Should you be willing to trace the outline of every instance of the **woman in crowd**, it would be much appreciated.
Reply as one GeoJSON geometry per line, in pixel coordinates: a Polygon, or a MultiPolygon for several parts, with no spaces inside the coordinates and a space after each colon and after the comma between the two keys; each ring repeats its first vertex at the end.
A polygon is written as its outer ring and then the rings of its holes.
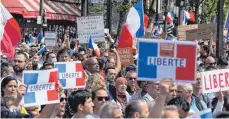
{"type": "Polygon", "coordinates": [[[99,74],[97,73],[96,73],[92,74],[92,75],[88,77],[88,79],[86,83],[86,89],[90,91],[91,91],[95,90],[99,88],[103,88],[106,89],[106,86],[104,78],[99,74]]]}
{"type": "Polygon", "coordinates": [[[14,77],[10,76],[8,76],[4,78],[1,83],[1,95],[3,99],[1,101],[1,106],[3,110],[1,110],[1,117],[8,118],[13,118],[20,117],[24,116],[21,114],[27,114],[27,112],[24,107],[20,104],[22,98],[25,92],[26,88],[24,85],[22,85],[18,86],[18,82],[17,81],[14,77]]]}
{"type": "Polygon", "coordinates": [[[125,78],[121,77],[119,77],[118,79],[117,77],[116,84],[116,100],[115,100],[120,107],[121,107],[123,113],[125,110],[125,108],[129,101],[131,96],[129,94],[126,90],[127,90],[127,80],[125,78]]]}

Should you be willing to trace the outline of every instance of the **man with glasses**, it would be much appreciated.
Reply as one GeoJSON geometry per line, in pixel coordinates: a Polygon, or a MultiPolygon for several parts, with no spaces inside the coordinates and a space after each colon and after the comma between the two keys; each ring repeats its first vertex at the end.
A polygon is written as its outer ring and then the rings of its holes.
{"type": "Polygon", "coordinates": [[[214,58],[212,56],[208,56],[205,61],[206,64],[205,65],[206,69],[207,68],[210,66],[216,67],[216,63],[214,58]]]}
{"type": "Polygon", "coordinates": [[[94,107],[94,114],[97,114],[98,116],[99,112],[99,111],[102,105],[103,105],[109,101],[109,96],[107,90],[103,88],[100,88],[92,92],[92,99],[95,106],[94,107]]]}
{"type": "Polygon", "coordinates": [[[137,76],[137,72],[135,70],[131,70],[127,72],[125,77],[127,80],[127,92],[131,95],[133,95],[137,90],[137,80],[136,82],[137,76]]]}

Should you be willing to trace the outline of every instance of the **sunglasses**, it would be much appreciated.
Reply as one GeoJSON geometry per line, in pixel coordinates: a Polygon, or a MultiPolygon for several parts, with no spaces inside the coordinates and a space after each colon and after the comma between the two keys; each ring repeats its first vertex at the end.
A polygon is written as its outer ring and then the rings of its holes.
{"type": "Polygon", "coordinates": [[[126,77],[130,80],[136,80],[136,78],[128,77],[126,77]]]}
{"type": "Polygon", "coordinates": [[[103,101],[104,98],[105,101],[109,101],[109,97],[95,97],[99,100],[97,101],[103,101]]]}
{"type": "Polygon", "coordinates": [[[211,63],[206,63],[209,65],[215,65],[217,63],[215,62],[211,63]]]}
{"type": "Polygon", "coordinates": [[[65,100],[66,102],[67,98],[60,98],[60,102],[63,102],[65,100]]]}

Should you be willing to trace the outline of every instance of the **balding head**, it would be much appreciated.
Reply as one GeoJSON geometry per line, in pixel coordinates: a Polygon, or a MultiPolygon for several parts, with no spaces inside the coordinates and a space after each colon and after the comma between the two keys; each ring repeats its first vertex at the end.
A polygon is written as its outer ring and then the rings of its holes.
{"type": "Polygon", "coordinates": [[[212,56],[208,56],[205,61],[206,65],[206,67],[213,66],[217,65],[216,64],[215,60],[212,56]]]}
{"type": "Polygon", "coordinates": [[[93,58],[88,58],[85,63],[86,67],[86,71],[87,70],[91,73],[98,73],[99,71],[99,65],[97,59],[92,57],[93,58]]]}
{"type": "Polygon", "coordinates": [[[125,110],[126,118],[148,118],[149,113],[149,109],[147,103],[143,102],[145,101],[139,100],[135,100],[131,102],[127,105],[125,110]]]}
{"type": "Polygon", "coordinates": [[[212,56],[208,56],[206,59],[206,63],[208,64],[209,63],[214,63],[215,61],[215,60],[212,56]]]}

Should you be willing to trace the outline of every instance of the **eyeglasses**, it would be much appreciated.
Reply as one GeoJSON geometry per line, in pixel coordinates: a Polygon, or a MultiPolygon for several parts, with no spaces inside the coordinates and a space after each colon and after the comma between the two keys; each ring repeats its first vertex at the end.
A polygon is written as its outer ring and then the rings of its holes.
{"type": "Polygon", "coordinates": [[[66,102],[67,98],[60,98],[60,102],[63,102],[65,100],[66,102]]]}
{"type": "Polygon", "coordinates": [[[126,77],[130,80],[136,80],[136,78],[130,77],[126,77]]]}
{"type": "Polygon", "coordinates": [[[217,63],[215,62],[211,63],[206,63],[209,65],[215,65],[217,63]]]}
{"type": "Polygon", "coordinates": [[[108,96],[106,97],[95,97],[99,100],[97,101],[103,101],[104,98],[106,100],[104,101],[109,101],[109,97],[108,96]]]}

